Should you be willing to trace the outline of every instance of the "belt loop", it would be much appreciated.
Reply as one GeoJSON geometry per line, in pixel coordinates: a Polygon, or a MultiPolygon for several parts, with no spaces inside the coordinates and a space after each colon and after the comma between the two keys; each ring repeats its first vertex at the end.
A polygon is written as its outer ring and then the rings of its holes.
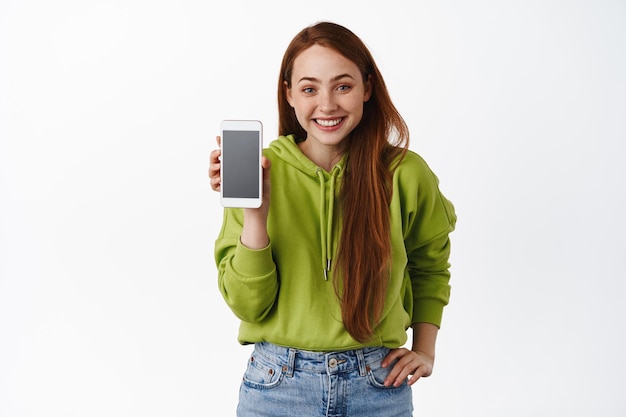
{"type": "Polygon", "coordinates": [[[364,356],[363,349],[357,349],[356,352],[355,350],[359,369],[360,376],[362,376],[362,377],[367,375],[366,365],[364,356]]]}
{"type": "Polygon", "coordinates": [[[293,377],[295,367],[296,349],[290,348],[289,347],[288,354],[288,362],[284,370],[285,373],[287,377],[293,377]]]}

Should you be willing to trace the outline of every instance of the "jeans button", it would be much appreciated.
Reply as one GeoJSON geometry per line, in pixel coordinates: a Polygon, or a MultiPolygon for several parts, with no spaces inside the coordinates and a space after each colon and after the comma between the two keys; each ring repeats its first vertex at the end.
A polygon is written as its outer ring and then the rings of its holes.
{"type": "Polygon", "coordinates": [[[335,358],[331,358],[328,363],[330,368],[333,368],[337,366],[337,359],[335,358]]]}

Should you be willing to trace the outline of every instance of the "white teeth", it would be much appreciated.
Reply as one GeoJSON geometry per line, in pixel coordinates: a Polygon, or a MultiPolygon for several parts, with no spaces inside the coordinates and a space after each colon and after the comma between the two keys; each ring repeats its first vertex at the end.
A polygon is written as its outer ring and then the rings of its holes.
{"type": "Polygon", "coordinates": [[[336,125],[340,123],[343,120],[340,118],[338,119],[330,120],[326,120],[316,119],[316,122],[322,126],[327,127],[331,127],[336,125]]]}

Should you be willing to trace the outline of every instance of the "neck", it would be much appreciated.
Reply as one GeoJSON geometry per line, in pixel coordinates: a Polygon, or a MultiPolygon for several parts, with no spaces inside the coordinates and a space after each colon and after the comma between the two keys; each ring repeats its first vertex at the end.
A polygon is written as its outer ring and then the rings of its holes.
{"type": "Polygon", "coordinates": [[[334,147],[330,146],[324,147],[315,147],[311,145],[311,141],[305,140],[298,144],[299,147],[303,154],[318,166],[328,172],[330,172],[335,165],[339,162],[345,153],[345,149],[342,147],[334,147]]]}

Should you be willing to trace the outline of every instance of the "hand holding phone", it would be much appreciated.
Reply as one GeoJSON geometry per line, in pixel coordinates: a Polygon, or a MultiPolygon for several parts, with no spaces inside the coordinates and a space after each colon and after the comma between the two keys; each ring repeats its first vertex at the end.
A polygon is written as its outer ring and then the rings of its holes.
{"type": "Polygon", "coordinates": [[[209,161],[209,167],[208,172],[209,182],[211,187],[213,191],[220,192],[221,176],[220,169],[221,161],[220,163],[221,155],[221,137],[216,135],[216,140],[218,148],[211,151],[209,161]]]}
{"type": "Polygon", "coordinates": [[[257,208],[261,206],[263,195],[263,178],[261,161],[263,140],[261,122],[256,120],[224,120],[221,124],[221,165],[220,170],[221,180],[220,189],[222,206],[227,207],[250,208],[257,208]]]}

